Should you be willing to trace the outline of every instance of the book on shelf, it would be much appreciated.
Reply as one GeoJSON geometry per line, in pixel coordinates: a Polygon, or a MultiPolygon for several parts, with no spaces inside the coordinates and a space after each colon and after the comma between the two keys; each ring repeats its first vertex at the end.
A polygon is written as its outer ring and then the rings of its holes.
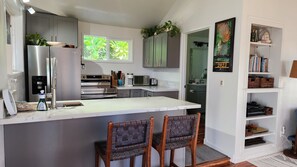
{"type": "Polygon", "coordinates": [[[268,72],[268,58],[265,58],[261,56],[259,56],[256,54],[254,55],[250,55],[249,64],[249,72],[268,72]]]}

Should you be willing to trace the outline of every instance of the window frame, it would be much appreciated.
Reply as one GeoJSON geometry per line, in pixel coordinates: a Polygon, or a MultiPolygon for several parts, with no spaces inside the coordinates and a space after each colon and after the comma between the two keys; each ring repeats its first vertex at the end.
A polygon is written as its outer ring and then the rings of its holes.
{"type": "Polygon", "coordinates": [[[134,60],[133,51],[133,42],[135,42],[131,39],[115,37],[106,36],[102,35],[87,34],[83,34],[82,37],[82,51],[83,49],[82,55],[82,59],[86,61],[91,61],[99,63],[109,63],[126,64],[132,64],[134,60]],[[106,38],[107,43],[106,44],[106,49],[108,60],[102,60],[96,59],[98,60],[93,60],[85,59],[84,56],[84,37],[86,36],[90,36],[97,37],[106,38]],[[110,40],[124,41],[128,42],[128,60],[115,60],[109,59],[110,57],[110,40]]]}

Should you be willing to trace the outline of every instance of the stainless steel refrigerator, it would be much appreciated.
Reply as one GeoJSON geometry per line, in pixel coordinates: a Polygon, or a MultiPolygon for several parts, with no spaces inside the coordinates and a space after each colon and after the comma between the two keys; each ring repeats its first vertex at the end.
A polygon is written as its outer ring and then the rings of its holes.
{"type": "Polygon", "coordinates": [[[56,85],[56,96],[57,100],[79,100],[81,96],[81,55],[78,49],[74,48],[51,47],[47,46],[38,46],[28,45],[27,48],[28,55],[27,56],[27,82],[28,91],[27,100],[31,102],[38,101],[38,95],[40,92],[40,90],[46,90],[47,94],[51,92],[51,88],[52,82],[54,62],[56,62],[56,78],[57,76],[56,85]]]}

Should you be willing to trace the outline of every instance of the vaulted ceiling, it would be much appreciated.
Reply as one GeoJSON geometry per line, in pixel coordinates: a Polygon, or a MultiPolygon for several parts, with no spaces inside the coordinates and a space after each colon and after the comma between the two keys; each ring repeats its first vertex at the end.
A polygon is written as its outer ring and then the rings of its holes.
{"type": "Polygon", "coordinates": [[[31,0],[27,5],[33,6],[45,11],[59,15],[65,16],[69,16],[77,18],[82,21],[101,24],[134,28],[139,28],[150,27],[159,24],[164,16],[165,16],[171,7],[177,0],[46,0],[48,1],[40,0],[31,0]]]}

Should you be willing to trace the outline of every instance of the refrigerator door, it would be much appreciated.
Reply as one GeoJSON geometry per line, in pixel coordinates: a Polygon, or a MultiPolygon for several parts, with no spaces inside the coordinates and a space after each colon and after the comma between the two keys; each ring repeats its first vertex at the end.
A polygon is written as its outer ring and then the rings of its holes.
{"type": "Polygon", "coordinates": [[[46,85],[49,90],[50,86],[49,77],[46,68],[50,68],[47,65],[47,61],[49,61],[49,47],[43,46],[37,46],[29,45],[27,46],[28,50],[28,85],[29,93],[28,91],[29,97],[29,102],[38,101],[38,93],[40,93],[40,90],[44,90],[46,85]]]}
{"type": "Polygon", "coordinates": [[[57,100],[80,100],[81,96],[81,55],[78,49],[74,48],[69,48],[51,47],[50,49],[50,53],[51,59],[55,58],[56,60],[56,72],[57,76],[56,95],[57,100]]]}

